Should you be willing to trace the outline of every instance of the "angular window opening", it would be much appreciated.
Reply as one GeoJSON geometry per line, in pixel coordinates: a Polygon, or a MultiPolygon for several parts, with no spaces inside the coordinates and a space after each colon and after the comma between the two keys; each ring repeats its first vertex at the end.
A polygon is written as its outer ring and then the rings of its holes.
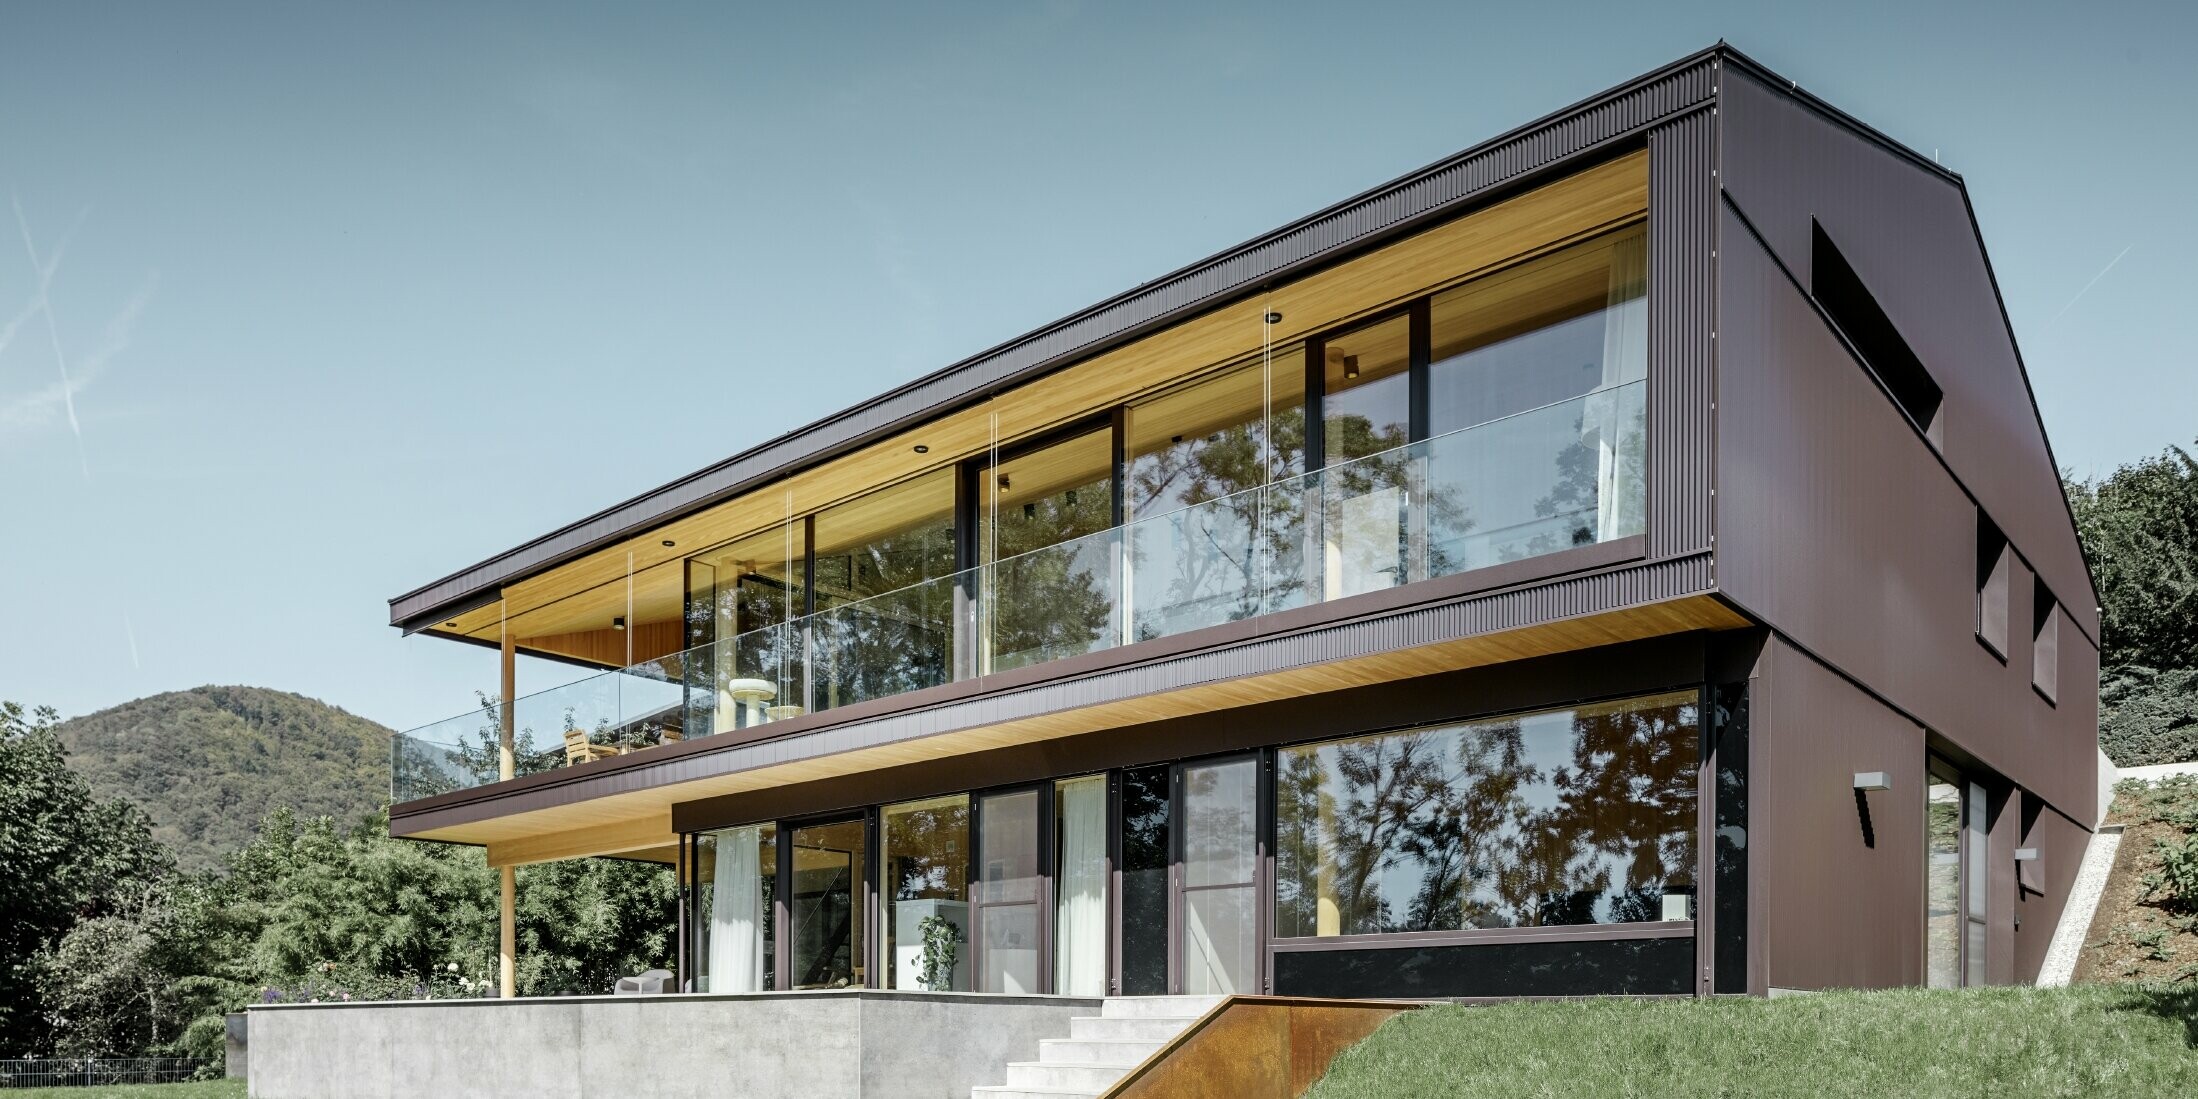
{"type": "Polygon", "coordinates": [[[1896,401],[1936,447],[1942,443],[1942,429],[1939,421],[1943,392],[1821,225],[1812,218],[1811,281],[1813,295],[1896,401]]]}
{"type": "Polygon", "coordinates": [[[1977,603],[1976,635],[2003,662],[2008,652],[2009,587],[2012,566],[2010,545],[1994,523],[1980,510],[1977,515],[1976,571],[1977,603]]]}
{"type": "Polygon", "coordinates": [[[2032,670],[2033,687],[2049,702],[2057,702],[2059,616],[2057,601],[2043,582],[2034,580],[2032,670]]]}

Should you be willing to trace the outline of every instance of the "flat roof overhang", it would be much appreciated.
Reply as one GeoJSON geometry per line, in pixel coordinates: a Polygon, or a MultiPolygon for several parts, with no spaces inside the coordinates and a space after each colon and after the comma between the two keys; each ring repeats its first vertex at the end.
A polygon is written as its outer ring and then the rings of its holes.
{"type": "Polygon", "coordinates": [[[819,464],[1273,286],[1330,267],[1621,151],[1653,126],[1709,105],[1715,96],[1715,64],[1738,55],[1720,43],[1440,161],[835,414],[390,600],[390,623],[407,631],[452,636],[436,626],[497,599],[504,587],[819,464]]]}
{"type": "Polygon", "coordinates": [[[1539,575],[1503,586],[1505,565],[946,685],[393,806],[392,836],[486,846],[491,865],[513,865],[599,854],[667,859],[676,841],[675,805],[1066,738],[1195,714],[1218,713],[1254,704],[1676,634],[1747,627],[1753,623],[1711,592],[1707,552],[1643,562],[1639,537],[1514,563],[1539,575]]]}

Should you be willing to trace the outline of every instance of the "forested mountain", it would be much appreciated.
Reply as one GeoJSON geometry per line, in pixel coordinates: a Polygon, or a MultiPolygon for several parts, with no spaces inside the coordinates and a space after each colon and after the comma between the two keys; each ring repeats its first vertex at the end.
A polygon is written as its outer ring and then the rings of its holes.
{"type": "Polygon", "coordinates": [[[293,809],[300,818],[327,816],[346,826],[376,811],[388,798],[387,758],[389,729],[325,703],[291,693],[246,686],[207,686],[147,697],[61,723],[56,729],[70,752],[69,763],[102,799],[125,797],[144,807],[154,823],[153,833],[187,870],[217,866],[223,856],[252,842],[262,817],[279,808],[293,809]]]}

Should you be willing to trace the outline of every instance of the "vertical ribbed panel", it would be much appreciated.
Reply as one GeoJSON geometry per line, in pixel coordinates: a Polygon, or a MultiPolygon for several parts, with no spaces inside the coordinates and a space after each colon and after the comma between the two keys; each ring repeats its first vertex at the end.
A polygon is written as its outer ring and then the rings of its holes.
{"type": "Polygon", "coordinates": [[[1649,243],[1650,266],[1648,428],[1648,500],[1647,553],[1656,557],[1701,550],[1709,546],[1712,524],[1712,369],[1715,280],[1714,243],[1714,115],[1700,111],[1650,132],[1649,243]]]}

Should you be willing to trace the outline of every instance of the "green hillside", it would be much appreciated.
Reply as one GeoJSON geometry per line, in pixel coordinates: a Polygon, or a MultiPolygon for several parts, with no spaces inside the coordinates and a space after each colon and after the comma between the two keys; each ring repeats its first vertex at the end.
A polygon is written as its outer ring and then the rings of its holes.
{"type": "Polygon", "coordinates": [[[64,722],[57,728],[70,751],[70,762],[102,797],[126,796],[142,805],[154,819],[154,836],[174,850],[182,867],[195,868],[217,864],[223,854],[249,843],[262,816],[280,806],[308,816],[327,815],[347,824],[376,809],[388,798],[387,745],[390,729],[322,702],[291,693],[244,686],[207,686],[147,697],[64,722]]]}

